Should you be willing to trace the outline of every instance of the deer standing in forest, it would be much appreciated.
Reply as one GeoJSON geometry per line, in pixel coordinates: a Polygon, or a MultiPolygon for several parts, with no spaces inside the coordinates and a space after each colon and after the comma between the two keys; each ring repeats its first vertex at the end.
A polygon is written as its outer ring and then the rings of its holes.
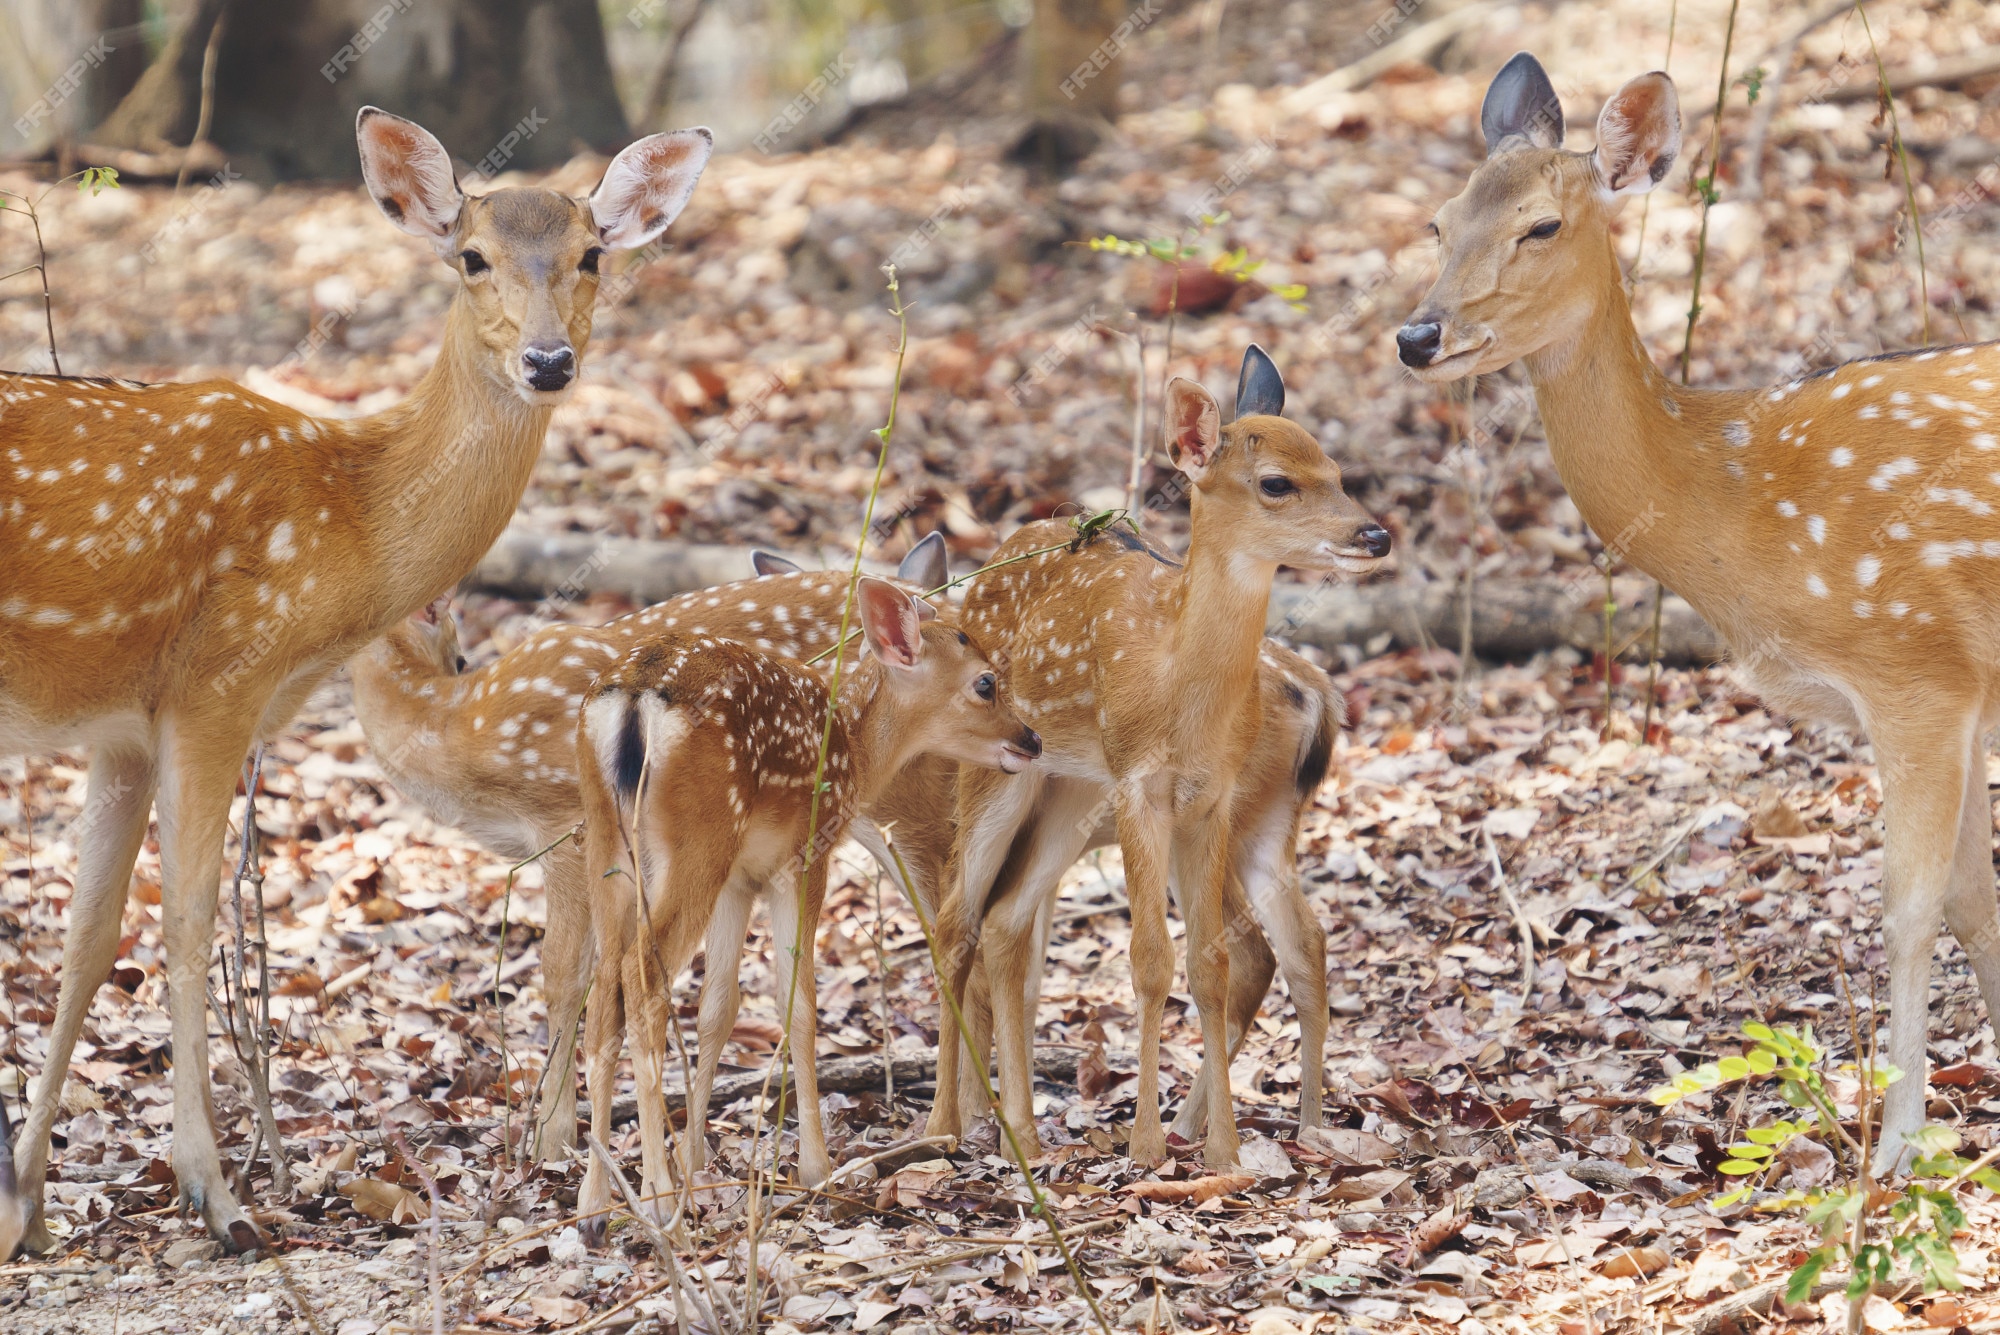
{"type": "MultiPolygon", "coordinates": [[[[1253,345],[1240,370],[1236,420],[1224,428],[1215,399],[1200,385],[1177,377],[1166,388],[1166,451],[1190,482],[1191,540],[1182,566],[1111,530],[1037,556],[973,584],[965,603],[965,624],[1008,663],[1009,691],[1046,740],[1044,763],[1022,777],[961,770],[957,846],[938,933],[949,987],[963,998],[976,953],[983,949],[992,1000],[1001,1114],[1023,1146],[1038,1146],[1032,1115],[1032,1002],[1027,989],[1044,906],[1107,812],[1115,814],[1132,920],[1131,967],[1139,1011],[1139,1088],[1130,1153],[1156,1162],[1167,1150],[1159,1103],[1159,1043],[1174,961],[1166,920],[1167,885],[1175,886],[1186,925],[1188,978],[1203,1032],[1203,1056],[1187,1121],[1207,1124],[1204,1158],[1212,1166],[1234,1165],[1239,1143],[1230,1097],[1231,946],[1248,914],[1224,921],[1231,887],[1234,793],[1261,730],[1260,653],[1271,585],[1279,566],[1366,572],[1387,556],[1391,536],[1342,491],[1339,469],[1306,431],[1283,418],[1284,383],[1268,357],[1253,345]]],[[[1019,530],[996,554],[995,563],[1053,545],[1067,526],[1045,521],[1019,530]]],[[[928,1127],[933,1135],[959,1132],[959,1102],[940,1097],[928,1127]]],[[[940,1043],[940,1089],[954,1086],[961,1045],[940,1043]]]]}
{"type": "Polygon", "coordinates": [[[1671,169],[1682,139],[1675,85],[1657,71],[1629,81],[1601,110],[1592,152],[1564,152],[1562,108],[1542,66],[1522,52],[1494,78],[1481,113],[1488,158],[1435,217],[1441,264],[1438,279],[1398,336],[1401,360],[1429,382],[1489,373],[1521,360],[1529,371],[1557,473],[1593,531],[1624,536],[1619,556],[1683,596],[1724,637],[1760,692],[1779,710],[1865,732],[1876,750],[1886,831],[1882,906],[1891,1009],[1887,1058],[1903,1075],[1886,1090],[1879,1166],[1897,1165],[1924,1116],[1928,985],[1940,917],[1966,950],[1990,1016],[2000,1016],[2000,941],[1983,736],[2000,718],[2000,601],[1993,592],[2000,551],[2000,344],[1936,348],[1872,357],[1755,390],[1700,390],[1673,384],[1654,365],[1634,328],[1610,227],[1623,198],[1652,190],[1671,169]]]}
{"type": "MultiPolygon", "coordinates": [[[[585,701],[575,738],[597,956],[585,1042],[594,1134],[607,1142],[620,1037],[630,1038],[639,1112],[644,1195],[668,1191],[664,1073],[674,1011],[670,985],[700,939],[740,942],[756,897],[769,891],[776,978],[797,1080],[800,1177],[815,1186],[832,1171],[821,1124],[815,1067],[817,1031],[814,940],[832,848],[853,816],[869,807],[909,759],[928,754],[1017,774],[1041,754],[1041,741],[1006,702],[998,673],[975,640],[887,581],[863,578],[853,593],[867,652],[832,697],[826,676],[772,653],[686,631],[672,631],[637,645],[595,681],[585,701]]],[[[697,1064],[689,1094],[684,1163],[691,1167],[705,1154],[707,1098],[727,1027],[700,1025],[697,1064]]],[[[578,1205],[585,1218],[611,1202],[602,1156],[592,1158],[578,1205]]],[[[706,974],[732,973],[732,961],[710,955],[706,974]]]]}
{"type": "Polygon", "coordinates": [[[216,1138],[207,1066],[206,978],[214,933],[224,832],[239,771],[253,744],[280,731],[314,687],[355,650],[462,578],[503,529],[532,475],[550,415],[582,369],[603,252],[640,246],[662,233],[686,204],[712,149],[706,129],[653,135],[620,152],[586,201],[535,188],[465,197],[443,146],[415,123],[364,107],[356,129],[366,189],[392,223],[427,242],[459,277],[437,361],[401,405],[358,420],[317,419],[225,381],[156,385],[97,379],[14,376],[0,390],[0,752],[91,749],[88,810],[47,1058],[16,1153],[20,1193],[29,1203],[26,1245],[49,1246],[39,1201],[65,1073],[93,995],[113,965],[128,884],[150,808],[157,804],[162,865],[161,910],[172,1020],[173,1162],[181,1205],[200,1214],[212,1236],[235,1251],[259,1245],[259,1234],[230,1191],[216,1138]]]}

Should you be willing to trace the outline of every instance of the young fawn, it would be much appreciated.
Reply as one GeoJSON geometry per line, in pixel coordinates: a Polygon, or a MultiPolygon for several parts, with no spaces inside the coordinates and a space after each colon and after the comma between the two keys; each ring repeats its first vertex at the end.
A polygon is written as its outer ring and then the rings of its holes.
{"type": "MultiPolygon", "coordinates": [[[[1008,662],[1009,690],[1046,740],[1046,764],[1016,779],[970,770],[961,773],[958,848],[940,944],[954,993],[962,997],[974,952],[983,942],[991,989],[1003,1116],[1023,1144],[1035,1144],[1027,980],[1041,907],[1107,812],[1115,813],[1132,917],[1131,965],[1140,1014],[1139,1104],[1129,1147],[1135,1159],[1157,1160],[1166,1150],[1158,1093],[1160,1027],[1174,964],[1164,902],[1171,877],[1186,920],[1189,981],[1201,1022],[1204,1052],[1197,1085],[1207,1126],[1205,1160],[1216,1167],[1235,1163],[1238,1145],[1227,1080],[1232,927],[1224,919],[1230,883],[1234,792],[1260,731],[1259,659],[1271,585],[1278,567],[1371,571],[1389,551],[1389,535],[1342,491],[1339,470],[1306,431],[1281,417],[1284,384],[1266,355],[1253,346],[1243,360],[1235,422],[1224,428],[1216,402],[1202,386],[1176,377],[1166,391],[1166,449],[1191,484],[1191,540],[1185,566],[1172,565],[1133,540],[1105,533],[974,582],[965,604],[966,625],[1008,662]]],[[[1002,546],[996,560],[1050,546],[1066,527],[1046,522],[1027,526],[1002,546]]],[[[939,1085],[951,1088],[960,1046],[941,1044],[939,1085]]],[[[932,1131],[956,1131],[953,1101],[938,1100],[932,1131]]]]}
{"type": "MultiPolygon", "coordinates": [[[[719,946],[741,943],[755,897],[769,890],[775,959],[797,1082],[801,1178],[816,1185],[831,1171],[818,1109],[813,935],[822,905],[830,850],[855,814],[869,807],[908,760],[927,753],[1012,774],[1026,770],[1042,750],[1039,738],[1004,701],[997,671],[965,631],[925,615],[929,607],[885,581],[864,578],[854,593],[867,654],[841,685],[827,734],[828,682],[812,669],[739,644],[685,632],[668,633],[635,646],[592,684],[578,725],[577,750],[598,961],[587,1022],[586,1052],[594,1134],[607,1140],[621,1032],[630,1037],[638,1099],[645,1194],[667,1191],[664,1077],[675,975],[707,933],[707,991],[735,995],[734,971],[719,946]]],[[[735,1007],[704,998],[699,1026],[698,1064],[688,1101],[685,1161],[692,1167],[705,1155],[706,1098],[735,1007]]],[[[578,1205],[585,1215],[610,1203],[607,1173],[594,1157],[578,1205]]]]}
{"type": "MultiPolygon", "coordinates": [[[[847,576],[835,571],[803,572],[785,562],[788,572],[684,594],[598,626],[557,624],[538,631],[492,664],[466,673],[448,598],[439,600],[381,637],[350,662],[356,712],[379,768],[398,790],[501,857],[517,862],[541,853],[548,917],[542,962],[552,1047],[538,1102],[535,1154],[554,1160],[575,1144],[574,1044],[589,971],[590,903],[580,839],[565,838],[583,818],[572,754],[576,716],[592,680],[633,646],[666,630],[687,629],[802,661],[834,645],[845,599],[847,576]]],[[[899,566],[897,579],[917,595],[947,582],[942,537],[934,533],[915,545],[899,566]]]]}
{"type": "Polygon", "coordinates": [[[1682,136],[1674,84],[1659,72],[1628,82],[1601,111],[1593,152],[1564,152],[1562,109],[1542,67],[1523,52],[1496,76],[1481,113],[1489,157],[1436,216],[1441,274],[1398,338],[1402,360],[1427,380],[1444,381],[1526,363],[1558,472],[1586,521],[1628,560],[1683,596],[1723,635],[1760,689],[1779,709],[1867,732],[1878,758],[1886,828],[1883,899],[1891,1013],[1887,1057],[1905,1076],[1887,1089],[1880,1165],[1894,1165],[1925,1114],[1927,986],[1940,916],[1967,951],[1990,1015],[2000,1017],[2000,916],[1996,910],[1983,733],[2000,718],[2000,683],[1989,648],[2000,615],[1989,562],[2000,555],[2000,344],[1877,356],[1754,390],[1694,390],[1672,383],[1656,369],[1634,329],[1609,228],[1623,197],[1652,190],[1671,168],[1682,136]]]}
{"type": "Polygon", "coordinates": [[[0,753],[91,749],[83,844],[46,1064],[16,1154],[30,1249],[50,1244],[38,1205],[65,1072],[94,991],[112,967],[131,868],[156,800],[162,853],[163,920],[172,1021],[175,1170],[181,1205],[199,1212],[212,1236],[237,1250],[257,1244],[257,1231],[231,1194],[215,1139],[207,1070],[206,981],[226,820],[240,768],[253,743],[280,730],[317,683],[357,649],[463,576],[500,533],[532,474],[550,414],[581,368],[603,251],[641,245],[664,231],[685,204],[711,151],[706,129],[651,136],[619,153],[587,201],[532,188],[462,196],[445,149],[418,125],[367,107],[356,126],[364,181],[390,222],[425,240],[460,276],[436,363],[403,403],[369,419],[318,420],[223,381],[167,385],[20,375],[1,381],[0,498],[0,753]]]}

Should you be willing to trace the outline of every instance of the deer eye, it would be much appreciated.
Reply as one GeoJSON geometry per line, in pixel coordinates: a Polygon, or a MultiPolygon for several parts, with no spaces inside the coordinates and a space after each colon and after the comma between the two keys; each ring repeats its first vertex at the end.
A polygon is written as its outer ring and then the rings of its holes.
{"type": "Polygon", "coordinates": [[[462,655],[455,656],[455,673],[462,675],[465,671],[467,664],[466,658],[462,655]]]}
{"type": "Polygon", "coordinates": [[[598,247],[591,247],[585,251],[579,263],[579,272],[595,275],[599,273],[600,260],[603,253],[602,249],[598,247]]]}
{"type": "Polygon", "coordinates": [[[1561,227],[1561,219],[1550,219],[1540,222],[1531,228],[1524,239],[1547,239],[1557,234],[1561,227]]]}
{"type": "Polygon", "coordinates": [[[973,689],[976,695],[982,700],[991,702],[995,697],[997,688],[995,675],[989,672],[980,675],[973,684],[973,689]]]}
{"type": "Polygon", "coordinates": [[[487,271],[490,267],[484,256],[476,250],[468,249],[461,252],[459,257],[462,262],[464,272],[469,276],[487,271]]]}
{"type": "Polygon", "coordinates": [[[1271,475],[1261,479],[1259,485],[1263,494],[1269,497],[1281,497],[1295,493],[1298,489],[1289,478],[1279,475],[1271,475]]]}

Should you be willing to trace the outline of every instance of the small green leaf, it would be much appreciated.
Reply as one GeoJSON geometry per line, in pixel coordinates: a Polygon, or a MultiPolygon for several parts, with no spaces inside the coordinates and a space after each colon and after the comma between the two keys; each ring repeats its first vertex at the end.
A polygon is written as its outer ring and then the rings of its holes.
{"type": "Polygon", "coordinates": [[[1745,1059],[1755,1074],[1768,1074],[1778,1066],[1778,1054],[1767,1047],[1760,1045],[1747,1054],[1745,1059]]]}
{"type": "Polygon", "coordinates": [[[1754,1187],[1747,1184],[1737,1189],[1716,1198],[1710,1203],[1712,1208],[1719,1211],[1747,1199],[1754,1187]]]}
{"type": "Polygon", "coordinates": [[[1717,1065],[1722,1081],[1732,1081],[1744,1078],[1753,1072],[1747,1059],[1741,1056],[1733,1056],[1722,1059],[1717,1065]]]}
{"type": "Polygon", "coordinates": [[[1804,1262],[1795,1269],[1787,1283],[1785,1297],[1787,1303],[1793,1305],[1803,1304],[1809,1299],[1814,1283],[1834,1255],[1834,1248],[1823,1247],[1809,1254],[1804,1262]]]}
{"type": "Polygon", "coordinates": [[[1717,1165],[1716,1172],[1726,1176],[1741,1176],[1761,1172],[1768,1165],[1748,1159],[1736,1158],[1738,1159],[1728,1159],[1717,1165]]]}
{"type": "Polygon", "coordinates": [[[1775,1151],[1768,1145],[1762,1144],[1737,1144],[1729,1147],[1728,1154],[1737,1159],[1762,1161],[1770,1158],[1775,1151]]]}
{"type": "Polygon", "coordinates": [[[1767,1026],[1757,1022],[1747,1022],[1742,1025],[1741,1033],[1750,1038],[1762,1042],[1768,1042],[1776,1037],[1775,1032],[1767,1026]]]}

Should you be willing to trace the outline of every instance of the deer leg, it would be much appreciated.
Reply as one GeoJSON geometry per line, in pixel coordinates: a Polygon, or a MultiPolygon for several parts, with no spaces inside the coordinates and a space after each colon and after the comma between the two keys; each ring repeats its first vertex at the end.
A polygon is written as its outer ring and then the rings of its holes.
{"type": "Polygon", "coordinates": [[[92,759],[86,808],[80,822],[80,856],[60,974],[57,1011],[36,1095],[14,1153],[19,1195],[30,1211],[22,1241],[26,1251],[42,1252],[54,1245],[44,1223],[42,1203],[48,1147],[70,1059],[97,989],[108,976],[115,958],[133,865],[147,825],[156,780],[151,761],[145,754],[99,749],[92,759]]]}
{"type": "MultiPolygon", "coordinates": [[[[1204,812],[1179,814],[1172,846],[1172,864],[1177,882],[1184,887],[1182,900],[1186,931],[1188,981],[1201,1024],[1203,1046],[1202,1063],[1195,1087],[1204,1094],[1209,1109],[1203,1161],[1212,1169],[1234,1166],[1239,1146],[1228,1074],[1230,1050],[1228,1007],[1231,969],[1230,924],[1224,912],[1230,875],[1226,794],[1204,812]]],[[[1243,913],[1240,920],[1250,926],[1249,914],[1243,913]]]]}
{"type": "Polygon", "coordinates": [[[1992,802],[1985,778],[1986,750],[1981,738],[1971,747],[1962,817],[1950,888],[1944,906],[1945,921],[1963,948],[1974,971],[1990,1020],[2000,1031],[2000,906],[1996,906],[1992,860],[1993,830],[1992,802]]]}
{"type": "Polygon", "coordinates": [[[803,878],[779,876],[772,881],[773,952],[777,965],[778,1003],[781,1016],[786,1019],[797,1088],[800,1178],[808,1186],[823,1183],[832,1171],[820,1111],[816,1066],[817,1023],[816,1000],[816,931],[825,894],[827,858],[818,857],[803,878]]]}
{"type": "MultiPolygon", "coordinates": [[[[963,1063],[985,1061],[985,1052],[968,1052],[952,1014],[954,1004],[962,1010],[972,970],[979,957],[983,927],[992,889],[1019,831],[1029,818],[1045,780],[1036,770],[1012,777],[968,767],[960,773],[960,839],[948,870],[941,904],[934,922],[934,946],[941,971],[937,1088],[941,1093],[961,1087],[963,1063]]],[[[967,1123],[960,1121],[960,1102],[947,1096],[935,1098],[925,1135],[961,1135],[967,1123]]],[[[983,1093],[977,1103],[984,1116],[983,1093]]]]}
{"type": "MultiPolygon", "coordinates": [[[[629,894],[621,896],[601,882],[591,886],[598,954],[585,1021],[584,1049],[586,1078],[591,1101],[591,1135],[609,1151],[618,1058],[626,1027],[623,975],[625,957],[633,948],[629,894]]],[[[605,1240],[614,1193],[607,1169],[599,1155],[588,1156],[585,1179],[579,1194],[580,1233],[588,1246],[601,1247],[605,1240]]]]}
{"type": "Polygon", "coordinates": [[[686,1127],[681,1143],[683,1165],[689,1174],[706,1166],[708,1159],[707,1129],[709,1105],[716,1071],[724,1047],[735,1024],[740,1004],[740,969],[751,912],[755,902],[754,888],[737,877],[724,889],[709,924],[704,945],[704,973],[697,1026],[697,1060],[688,1088],[686,1127]]]}
{"type": "Polygon", "coordinates": [[[1079,829],[1078,814],[1102,802],[1101,786],[1073,779],[1049,779],[1031,823],[1022,832],[993,890],[985,953],[992,1005],[1000,1110],[1026,1153],[1040,1153],[1033,1117],[1033,1038],[1039,991],[1030,982],[1039,978],[1035,954],[1041,938],[1038,926],[1047,901],[1055,896],[1062,875],[1080,854],[1090,828],[1079,829]]]}
{"type": "Polygon", "coordinates": [[[1887,1058],[1903,1075],[1885,1091],[1882,1138],[1875,1163],[1882,1172],[1898,1171],[1907,1157],[1906,1138],[1920,1128],[1924,1117],[1927,1065],[1928,990],[1938,927],[1952,879],[1967,800],[1970,719],[1931,727],[1872,727],[1884,794],[1885,837],[1884,894],[1884,938],[1889,972],[1890,1030],[1887,1058]]]}
{"type": "Polygon", "coordinates": [[[1118,824],[1132,924],[1130,955],[1133,984],[1139,1015],[1139,1073],[1135,1119],[1128,1148],[1131,1158],[1144,1163],[1156,1163],[1165,1156],[1166,1144],[1160,1113],[1159,1065],[1164,1006],[1174,975],[1174,952],[1166,921],[1170,837],[1163,797],[1132,787],[1118,790],[1118,824]]]}
{"type": "Polygon", "coordinates": [[[167,960],[173,1059],[173,1161],[181,1207],[200,1213],[211,1236],[235,1252],[260,1246],[260,1234],[229,1191],[215,1132],[207,1054],[208,1026],[207,977],[216,932],[221,855],[235,781],[250,744],[249,728],[228,728],[221,719],[175,717],[163,729],[158,814],[162,861],[162,921],[167,960]]]}
{"type": "Polygon", "coordinates": [[[550,1049],[538,1102],[533,1156],[545,1163],[560,1162],[576,1144],[576,1086],[575,1069],[578,1020],[582,1009],[591,949],[590,898],[583,853],[573,839],[548,853],[544,859],[548,928],[543,947],[544,990],[547,1000],[550,1049]]]}
{"type": "Polygon", "coordinates": [[[648,958],[651,943],[642,938],[637,948],[627,954],[624,984],[627,996],[627,1023],[639,1125],[642,1170],[641,1193],[657,1221],[666,1216],[666,1196],[671,1190],[667,1141],[668,1119],[663,1086],[669,1026],[678,1022],[673,1010],[674,963],[657,964],[658,955],[648,958]]]}
{"type": "MultiPolygon", "coordinates": [[[[1238,879],[1232,874],[1226,883],[1224,912],[1227,925],[1223,944],[1229,956],[1229,986],[1227,1003],[1229,1060],[1233,1062],[1268,991],[1277,966],[1238,879]]],[[[1198,1140],[1206,1126],[1210,1096],[1206,1082],[1209,1068],[1205,1063],[1170,1131],[1185,1141],[1198,1140]]]]}

